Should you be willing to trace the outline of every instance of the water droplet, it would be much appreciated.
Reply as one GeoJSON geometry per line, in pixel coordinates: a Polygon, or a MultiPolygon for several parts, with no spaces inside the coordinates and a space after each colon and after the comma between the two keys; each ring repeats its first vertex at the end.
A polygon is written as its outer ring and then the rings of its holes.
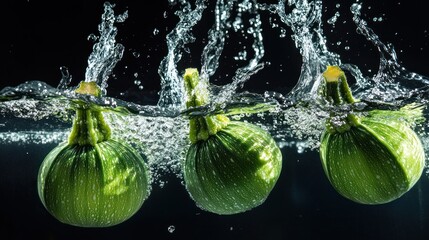
{"type": "Polygon", "coordinates": [[[174,225],[170,225],[167,230],[168,230],[169,233],[173,233],[175,230],[175,226],[174,225]]]}
{"type": "Polygon", "coordinates": [[[241,60],[243,61],[247,59],[247,53],[244,49],[242,52],[241,50],[238,54],[238,56],[234,56],[234,59],[237,60],[241,60]]]}
{"type": "Polygon", "coordinates": [[[281,38],[285,38],[286,36],[286,29],[282,28],[281,27],[280,32],[281,32],[279,36],[281,38]]]}
{"type": "Polygon", "coordinates": [[[362,6],[360,3],[353,3],[351,7],[350,8],[351,12],[355,15],[360,15],[360,13],[362,6]]]}
{"type": "Polygon", "coordinates": [[[138,52],[134,52],[132,53],[135,58],[139,58],[140,57],[140,53],[138,52]]]}
{"type": "Polygon", "coordinates": [[[333,25],[335,24],[337,20],[340,15],[339,11],[338,13],[337,11],[334,16],[332,16],[329,20],[328,18],[327,23],[333,25]]]}
{"type": "Polygon", "coordinates": [[[97,41],[98,37],[97,35],[96,37],[96,35],[92,33],[93,34],[88,35],[87,40],[93,42],[93,43],[97,41]]]}

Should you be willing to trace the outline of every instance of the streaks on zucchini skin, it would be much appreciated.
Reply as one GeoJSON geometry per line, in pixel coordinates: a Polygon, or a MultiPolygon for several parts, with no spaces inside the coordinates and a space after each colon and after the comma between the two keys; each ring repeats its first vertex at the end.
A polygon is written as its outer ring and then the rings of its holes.
{"type": "Polygon", "coordinates": [[[381,204],[390,202],[397,199],[410,190],[415,184],[423,173],[425,160],[424,150],[419,138],[415,132],[408,126],[399,122],[389,122],[389,124],[384,123],[379,119],[363,118],[360,126],[352,127],[350,130],[343,133],[332,133],[326,132],[322,139],[320,155],[325,173],[333,187],[343,196],[353,201],[364,204],[381,204]]]}
{"type": "Polygon", "coordinates": [[[247,123],[235,121],[231,121],[228,125],[216,134],[211,136],[205,141],[200,141],[190,146],[184,165],[184,174],[186,187],[192,199],[196,202],[197,206],[207,211],[223,215],[234,214],[246,211],[258,206],[264,202],[274,187],[280,175],[282,166],[282,154],[276,143],[267,132],[254,125],[247,123]]]}
{"type": "MultiPolygon", "coordinates": [[[[420,178],[424,170],[425,156],[423,145],[416,133],[410,126],[425,119],[422,114],[423,106],[416,104],[409,104],[398,110],[373,110],[362,116],[351,111],[345,114],[334,111],[330,111],[330,117],[327,121],[326,128],[321,137],[320,156],[323,168],[330,182],[339,194],[355,202],[365,204],[381,204],[390,202],[400,197],[411,189],[420,178]],[[332,121],[339,117],[345,121],[332,121]]],[[[327,101],[336,107],[346,104],[352,104],[359,101],[352,96],[352,92],[348,85],[345,73],[337,66],[328,66],[323,75],[325,87],[322,93],[327,101]]]]}
{"type": "Polygon", "coordinates": [[[106,227],[118,224],[128,219],[138,211],[150,193],[150,175],[142,157],[126,144],[115,140],[110,139],[93,146],[88,145],[84,146],[61,144],[46,157],[40,168],[38,182],[39,195],[44,205],[49,212],[60,221],[67,224],[84,227],[106,227]]]}

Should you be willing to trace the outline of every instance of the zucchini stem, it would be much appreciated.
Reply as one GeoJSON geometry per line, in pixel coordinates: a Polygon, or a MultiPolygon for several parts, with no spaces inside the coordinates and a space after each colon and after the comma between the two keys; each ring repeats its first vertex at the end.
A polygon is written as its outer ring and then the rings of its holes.
{"type": "MultiPolygon", "coordinates": [[[[352,92],[348,84],[346,76],[339,66],[328,66],[323,75],[324,80],[325,84],[324,95],[327,101],[331,103],[336,106],[343,104],[352,104],[358,101],[353,97],[352,92]]],[[[348,113],[345,117],[338,113],[334,111],[330,113],[330,117],[327,122],[327,127],[329,131],[334,132],[344,132],[349,130],[351,126],[355,126],[359,125],[360,120],[356,115],[352,113],[348,113]]]]}
{"type": "MultiPolygon", "coordinates": [[[[228,122],[230,121],[228,117],[222,114],[216,114],[218,115],[198,116],[190,119],[190,130],[189,135],[191,143],[195,143],[201,140],[206,140],[212,135],[216,134],[218,131],[227,126],[228,122]]],[[[198,71],[196,68],[186,68],[184,76],[184,80],[187,97],[186,106],[188,109],[203,106],[209,103],[210,99],[209,91],[208,86],[208,82],[200,79],[198,71]]]]}
{"type": "Polygon", "coordinates": [[[323,75],[326,85],[325,96],[327,100],[334,103],[334,105],[339,105],[345,103],[352,104],[358,102],[354,98],[351,91],[350,87],[349,87],[345,73],[342,71],[340,67],[336,66],[328,66],[323,75]]]}
{"type": "MultiPolygon", "coordinates": [[[[70,134],[68,140],[68,145],[90,145],[94,146],[98,143],[110,139],[111,133],[111,129],[105,121],[101,110],[89,106],[89,105],[79,101],[77,104],[78,105],[70,134]]],[[[101,93],[100,89],[95,82],[81,82],[79,88],[75,92],[80,94],[84,94],[91,95],[96,97],[100,97],[101,93]]]]}

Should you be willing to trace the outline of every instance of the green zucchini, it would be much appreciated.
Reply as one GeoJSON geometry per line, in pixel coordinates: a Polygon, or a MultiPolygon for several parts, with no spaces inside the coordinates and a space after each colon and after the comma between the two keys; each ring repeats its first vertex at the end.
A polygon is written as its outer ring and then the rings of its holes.
{"type": "MultiPolygon", "coordinates": [[[[372,110],[364,114],[348,113],[343,115],[332,110],[331,116],[327,121],[326,129],[321,137],[320,152],[321,161],[325,174],[336,191],[346,198],[361,204],[384,204],[399,198],[411,189],[422,175],[425,163],[425,152],[419,137],[412,128],[412,124],[425,119],[422,115],[422,106],[412,104],[404,107],[399,110],[372,110]]],[[[335,106],[343,104],[354,104],[357,100],[353,97],[344,72],[337,66],[329,66],[323,75],[325,85],[324,94],[325,98],[335,106]]]]}
{"type": "MultiPolygon", "coordinates": [[[[183,165],[183,175],[186,188],[198,207],[206,211],[221,215],[229,215],[247,211],[262,204],[267,198],[274,187],[280,175],[282,167],[282,154],[276,142],[268,132],[253,124],[240,121],[233,121],[223,114],[200,116],[190,119],[190,130],[189,137],[191,142],[183,165]]],[[[186,104],[188,108],[207,105],[209,95],[207,82],[199,79],[198,70],[189,67],[184,74],[185,87],[187,91],[187,100],[186,104]]]]}
{"type": "MultiPolygon", "coordinates": [[[[106,227],[118,224],[128,219],[138,211],[150,193],[150,175],[144,159],[132,146],[122,140],[111,138],[111,130],[104,120],[101,110],[91,107],[79,101],[76,111],[76,115],[68,141],[60,144],[47,155],[39,168],[38,183],[38,191],[41,201],[50,214],[63,223],[83,227],[106,227]]],[[[100,95],[99,89],[94,82],[82,82],[76,92],[81,94],[100,95]]]]}

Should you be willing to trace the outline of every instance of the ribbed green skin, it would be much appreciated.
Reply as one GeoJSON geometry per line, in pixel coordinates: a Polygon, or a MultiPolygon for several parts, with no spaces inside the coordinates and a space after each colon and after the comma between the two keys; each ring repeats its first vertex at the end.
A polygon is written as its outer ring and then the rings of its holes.
{"type": "Polygon", "coordinates": [[[264,202],[276,184],[282,169],[282,154],[272,137],[264,130],[252,124],[232,120],[227,126],[211,136],[205,141],[198,141],[190,146],[183,168],[186,187],[191,197],[201,209],[214,213],[224,215],[234,214],[246,211],[258,206],[264,202]]]}
{"type": "Polygon", "coordinates": [[[143,158],[125,142],[121,142],[110,139],[99,143],[94,146],[88,145],[69,145],[65,143],[59,145],[46,156],[39,170],[38,187],[39,196],[47,210],[56,218],[64,223],[82,227],[106,227],[118,224],[128,219],[138,211],[149,194],[149,174],[143,158]]]}
{"type": "Polygon", "coordinates": [[[352,126],[350,130],[342,133],[326,131],[322,137],[320,151],[323,168],[332,186],[343,196],[353,201],[364,204],[381,204],[390,202],[400,197],[412,188],[419,179],[424,169],[425,159],[423,146],[418,136],[409,126],[399,120],[381,120],[380,116],[373,117],[363,118],[358,126],[352,126]]]}

